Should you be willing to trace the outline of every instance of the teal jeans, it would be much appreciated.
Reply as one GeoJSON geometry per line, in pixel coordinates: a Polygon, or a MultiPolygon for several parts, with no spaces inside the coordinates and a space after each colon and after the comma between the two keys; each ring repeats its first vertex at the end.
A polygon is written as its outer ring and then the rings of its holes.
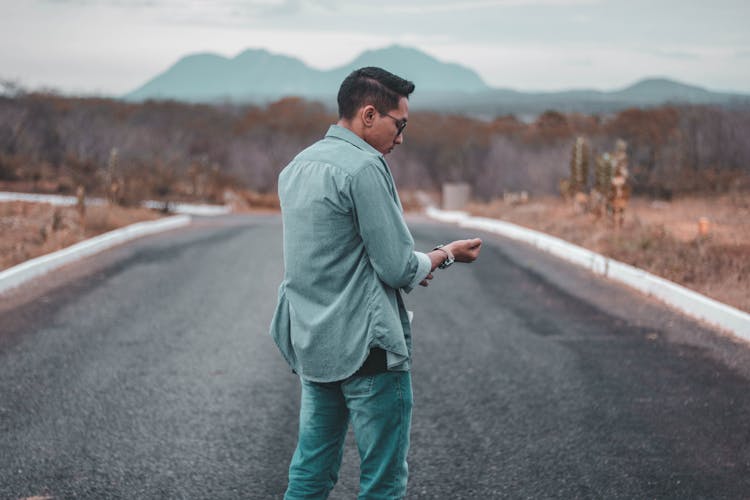
{"type": "Polygon", "coordinates": [[[410,372],[394,371],[373,375],[351,377],[343,381],[328,383],[318,383],[302,380],[301,402],[298,443],[289,468],[289,483],[284,500],[311,499],[325,499],[336,484],[348,426],[351,421],[360,457],[360,500],[399,499],[405,497],[408,473],[407,458],[412,407],[413,403],[410,372]]]}

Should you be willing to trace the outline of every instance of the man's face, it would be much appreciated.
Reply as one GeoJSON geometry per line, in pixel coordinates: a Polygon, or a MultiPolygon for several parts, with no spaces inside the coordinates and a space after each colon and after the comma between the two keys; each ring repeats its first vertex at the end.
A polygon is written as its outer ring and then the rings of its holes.
{"type": "Polygon", "coordinates": [[[403,143],[403,130],[399,130],[399,126],[404,124],[408,118],[408,99],[404,97],[400,98],[398,107],[390,111],[385,116],[374,110],[372,126],[366,129],[364,140],[385,156],[389,153],[399,144],[403,143]]]}

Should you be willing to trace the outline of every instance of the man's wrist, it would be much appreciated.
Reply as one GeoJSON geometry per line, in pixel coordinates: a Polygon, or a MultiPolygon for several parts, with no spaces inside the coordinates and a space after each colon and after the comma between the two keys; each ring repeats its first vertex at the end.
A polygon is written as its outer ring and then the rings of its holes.
{"type": "Polygon", "coordinates": [[[455,258],[451,250],[448,245],[444,245],[440,244],[442,245],[437,245],[434,249],[434,251],[438,251],[444,254],[445,258],[440,262],[437,267],[441,269],[445,269],[451,265],[455,262],[455,258]]]}
{"type": "Polygon", "coordinates": [[[438,268],[438,267],[445,259],[445,253],[435,250],[434,250],[427,254],[431,261],[431,271],[433,271],[438,268]]]}

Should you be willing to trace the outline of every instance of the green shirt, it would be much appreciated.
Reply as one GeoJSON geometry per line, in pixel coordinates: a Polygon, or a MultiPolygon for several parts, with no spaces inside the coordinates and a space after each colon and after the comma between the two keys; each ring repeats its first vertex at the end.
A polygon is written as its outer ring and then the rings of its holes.
{"type": "Polygon", "coordinates": [[[399,289],[408,292],[430,273],[430,259],[425,253],[414,252],[414,242],[403,218],[403,211],[392,176],[382,154],[348,129],[333,124],[324,138],[300,153],[280,172],[278,186],[283,224],[285,273],[278,294],[278,303],[271,325],[270,332],[285,359],[302,378],[318,382],[330,382],[348,378],[363,364],[372,346],[387,350],[388,369],[393,370],[408,370],[411,351],[411,335],[410,322],[399,289]]]}

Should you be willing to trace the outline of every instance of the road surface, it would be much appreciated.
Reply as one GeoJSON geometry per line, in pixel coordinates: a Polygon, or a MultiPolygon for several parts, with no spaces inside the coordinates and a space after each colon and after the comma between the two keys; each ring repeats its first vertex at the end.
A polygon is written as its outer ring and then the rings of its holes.
{"type": "MultiPolygon", "coordinates": [[[[414,409],[408,498],[431,499],[551,498],[750,498],[750,349],[625,288],[597,278],[521,244],[484,233],[485,247],[478,262],[437,272],[432,285],[406,296],[407,305],[414,310],[414,409]]],[[[39,496],[57,499],[266,499],[282,497],[288,463],[295,444],[299,386],[266,332],[282,273],[280,218],[272,215],[205,219],[188,228],[141,239],[68,267],[0,298],[0,499],[39,496]]],[[[415,218],[411,222],[418,249],[474,234],[415,218]]],[[[330,498],[354,499],[357,489],[357,456],[350,433],[339,483],[330,498]]]]}

